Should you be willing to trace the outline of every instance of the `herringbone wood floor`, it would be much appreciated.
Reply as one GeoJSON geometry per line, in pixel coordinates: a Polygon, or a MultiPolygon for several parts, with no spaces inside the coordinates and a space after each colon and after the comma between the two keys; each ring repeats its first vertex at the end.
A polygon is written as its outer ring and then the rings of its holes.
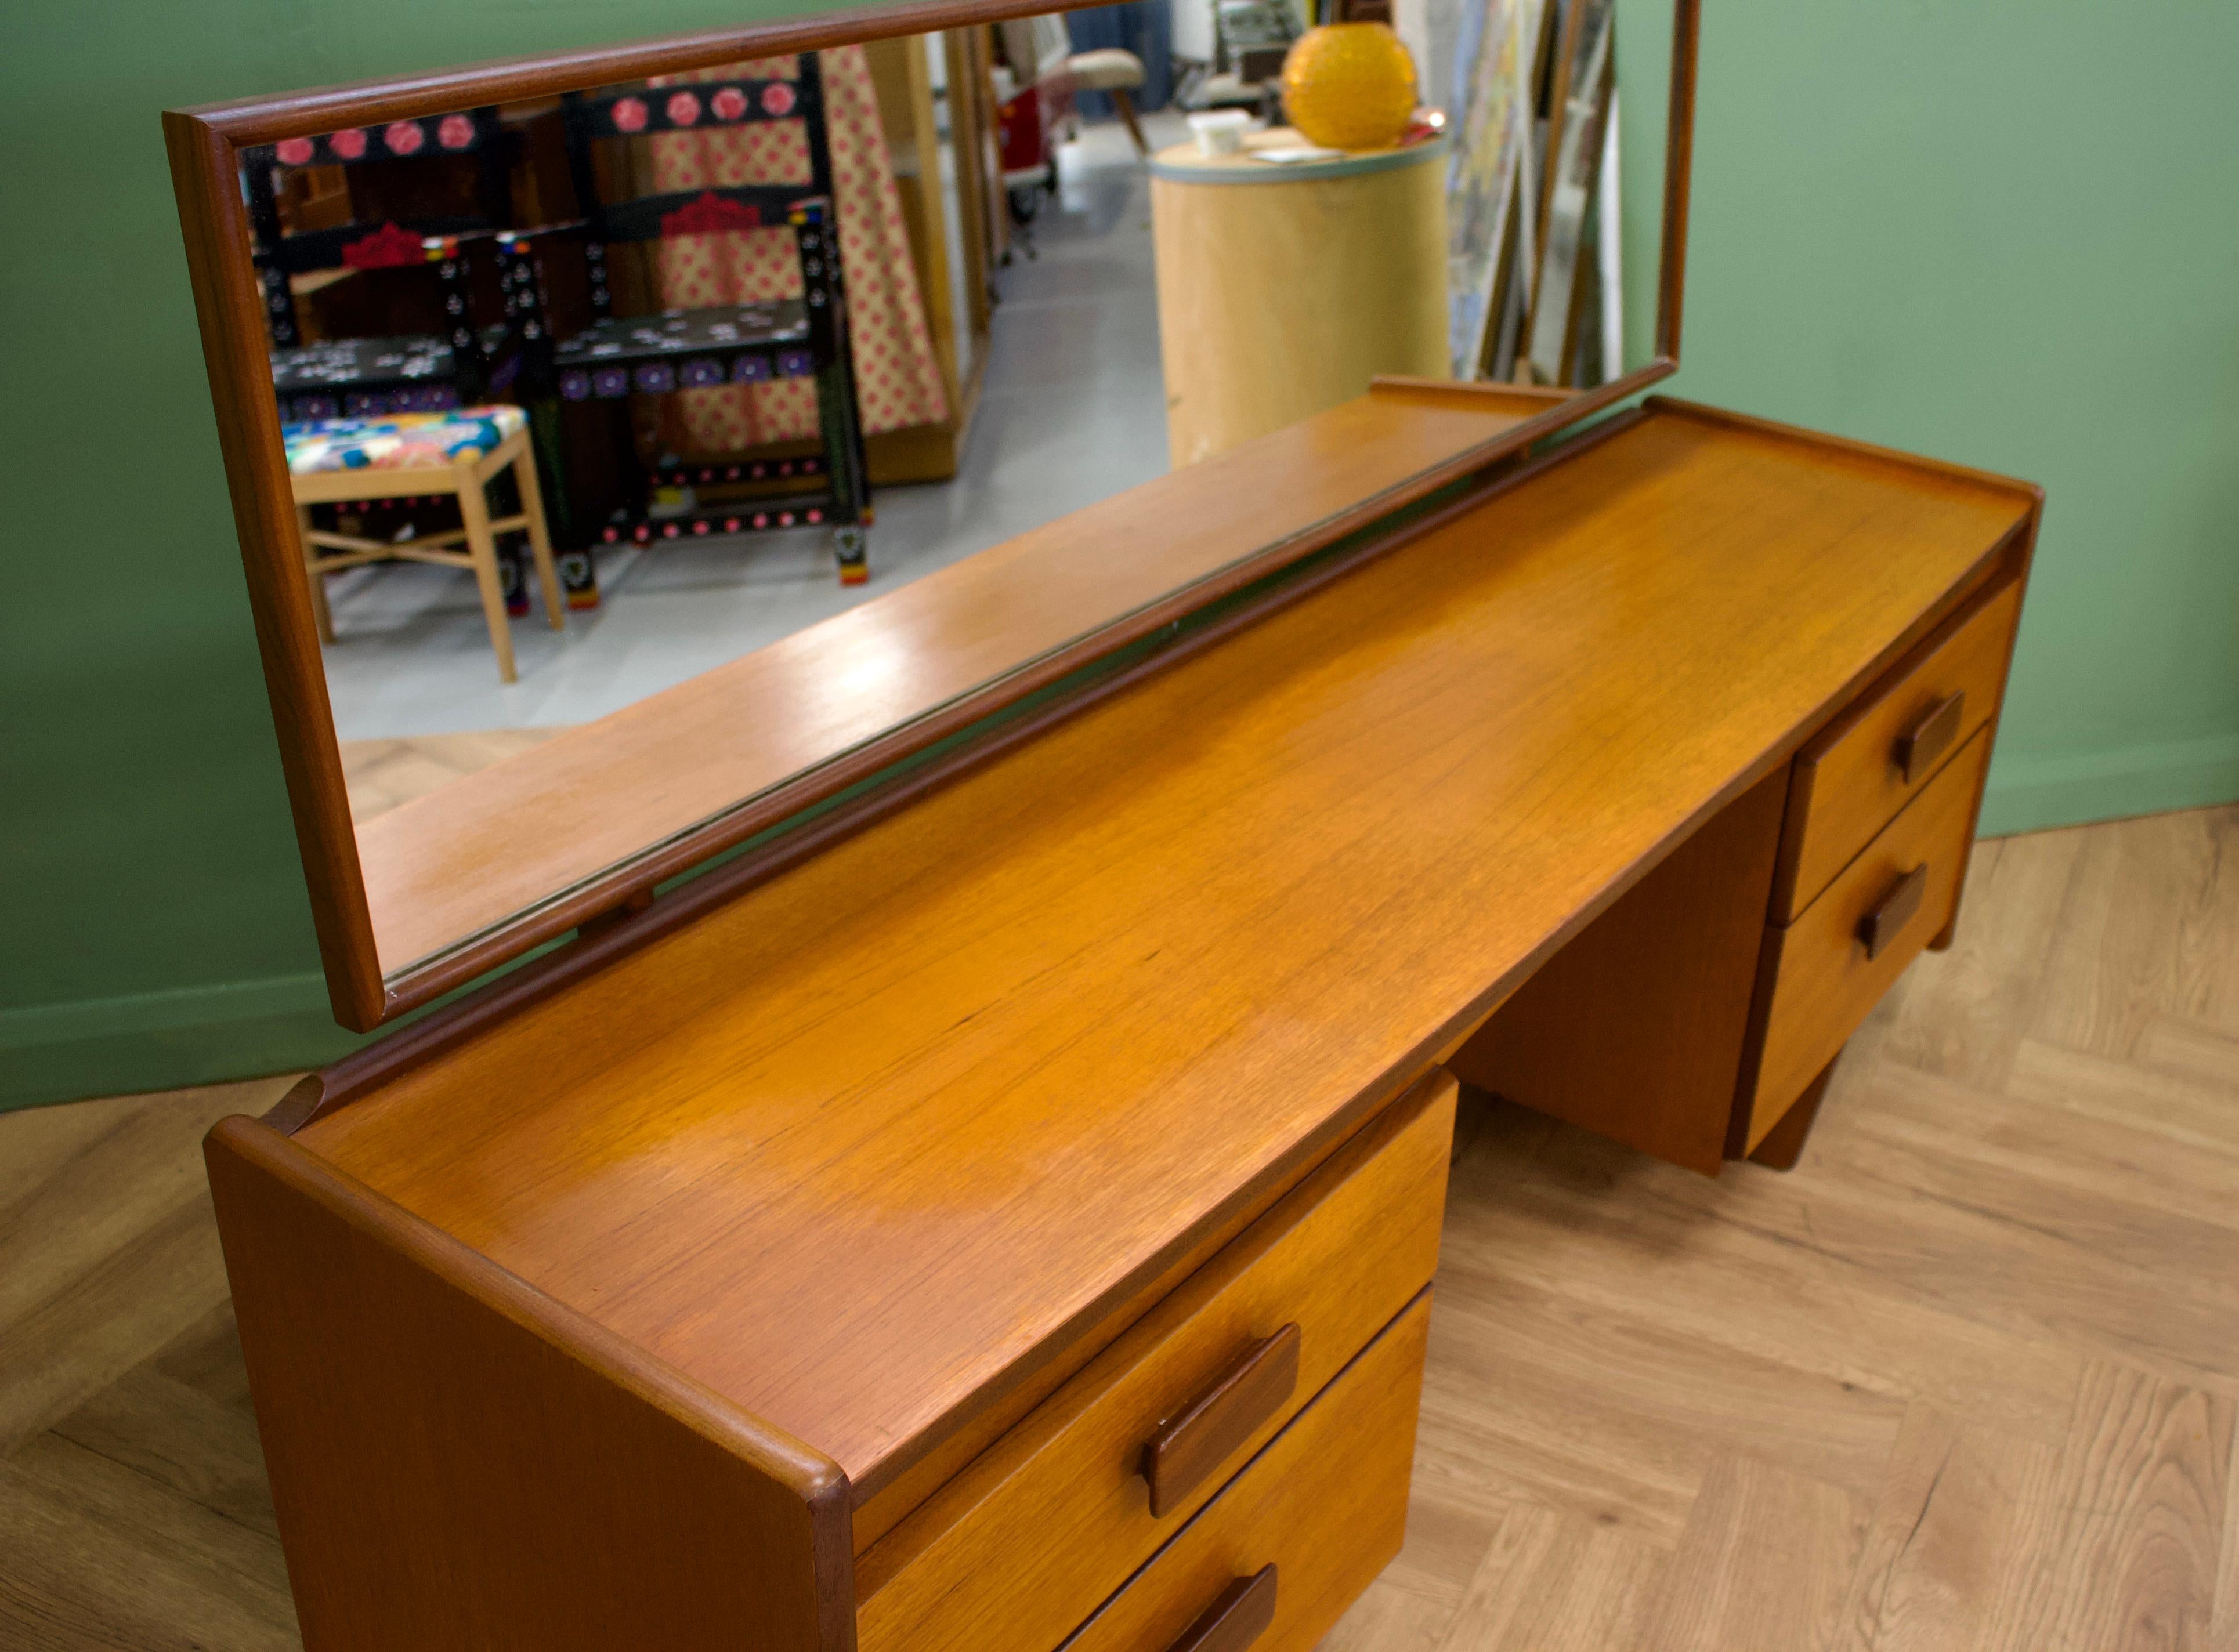
{"type": "MultiPolygon", "coordinates": [[[[1340,1652],[2229,1652],[2239,1649],[2239,1485],[2232,1444],[2239,1381],[2239,809],[2175,815],[1982,845],[1957,950],[1921,962],[1850,1049],[1802,1166],[1789,1177],[1740,1165],[1713,1184],[1498,1105],[1470,1107],[1452,1185],[1407,1549],[1331,1637],[1340,1652]]],[[[257,1649],[297,1643],[196,1145],[212,1118],[268,1104],[276,1083],[78,1105],[0,1118],[0,1646],[257,1649]]]]}

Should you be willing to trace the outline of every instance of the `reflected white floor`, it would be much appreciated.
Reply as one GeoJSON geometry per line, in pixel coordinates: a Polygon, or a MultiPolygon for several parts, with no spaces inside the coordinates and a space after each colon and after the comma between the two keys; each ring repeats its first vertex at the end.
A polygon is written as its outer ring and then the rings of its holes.
{"type": "MultiPolygon", "coordinates": [[[[826,534],[818,530],[601,554],[600,608],[569,614],[564,633],[551,632],[538,613],[512,624],[521,680],[501,685],[470,576],[455,571],[391,563],[329,581],[338,640],[324,654],[339,736],[354,740],[575,724],[605,714],[1029,528],[1166,472],[1167,461],[1146,173],[1117,123],[1093,125],[1062,155],[1060,196],[1045,207],[1033,230],[1040,257],[1018,256],[995,276],[999,292],[984,388],[959,474],[949,482],[878,490],[868,587],[839,587],[826,534]]],[[[1186,136],[1179,114],[1145,117],[1154,146],[1186,136]]]]}

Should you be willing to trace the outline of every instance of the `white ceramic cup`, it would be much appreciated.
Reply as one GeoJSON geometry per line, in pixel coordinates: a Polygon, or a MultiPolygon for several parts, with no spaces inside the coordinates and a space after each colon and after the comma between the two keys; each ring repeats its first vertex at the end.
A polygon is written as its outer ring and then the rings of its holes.
{"type": "Polygon", "coordinates": [[[1200,154],[1208,157],[1239,154],[1244,150],[1246,134],[1256,124],[1251,114],[1242,109],[1228,109],[1190,114],[1186,120],[1200,154]]]}

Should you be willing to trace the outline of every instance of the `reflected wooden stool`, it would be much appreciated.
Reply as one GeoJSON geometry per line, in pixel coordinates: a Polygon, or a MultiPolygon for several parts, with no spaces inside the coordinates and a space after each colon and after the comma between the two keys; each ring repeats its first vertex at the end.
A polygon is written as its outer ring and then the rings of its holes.
{"type": "Polygon", "coordinates": [[[283,437],[315,613],[322,639],[331,643],[336,636],[322,581],[326,574],[377,561],[406,561],[468,569],[474,574],[503,682],[513,683],[517,674],[495,545],[496,534],[522,529],[528,536],[549,624],[556,630],[564,627],[563,607],[524,414],[515,406],[493,405],[435,413],[308,421],[283,426],[283,437]],[[462,527],[408,541],[377,541],[313,527],[310,507],[324,503],[448,494],[457,498],[462,527]],[[517,515],[492,519],[485,490],[488,482],[510,468],[522,508],[517,515]]]}

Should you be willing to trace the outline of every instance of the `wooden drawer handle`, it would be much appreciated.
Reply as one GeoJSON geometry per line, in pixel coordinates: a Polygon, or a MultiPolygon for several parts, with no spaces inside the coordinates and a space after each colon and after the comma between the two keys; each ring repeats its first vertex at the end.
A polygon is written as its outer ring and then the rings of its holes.
{"type": "Polygon", "coordinates": [[[1245,1652],[1272,1622],[1277,1598],[1277,1566],[1271,1562],[1251,1577],[1236,1577],[1170,1649],[1170,1652],[1245,1652]]]}
{"type": "Polygon", "coordinates": [[[1953,693],[1923,714],[1895,743],[1893,758],[1908,786],[1924,777],[1942,755],[1950,747],[1963,726],[1965,702],[1964,691],[1953,693]]]}
{"type": "Polygon", "coordinates": [[[1868,960],[1879,957],[1921,908],[1927,886],[1929,867],[1924,863],[1903,876],[1859,924],[1857,936],[1865,945],[1868,960]]]}
{"type": "Polygon", "coordinates": [[[1292,1322],[1247,1350],[1233,1366],[1157,1430],[1144,1448],[1142,1472],[1149,1485],[1151,1513],[1160,1517],[1175,1507],[1284,1403],[1296,1386],[1299,1361],[1300,1326],[1292,1322]]]}

